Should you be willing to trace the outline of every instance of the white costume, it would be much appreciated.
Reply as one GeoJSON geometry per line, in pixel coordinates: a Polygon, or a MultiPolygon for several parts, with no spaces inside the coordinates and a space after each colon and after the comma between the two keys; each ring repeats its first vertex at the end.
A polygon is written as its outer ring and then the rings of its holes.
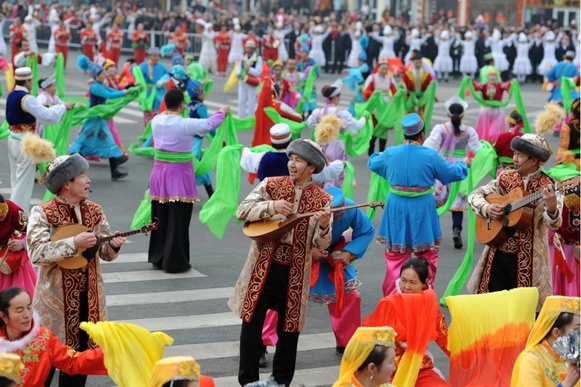
{"type": "Polygon", "coordinates": [[[496,28],[491,36],[486,40],[485,44],[490,47],[494,62],[495,67],[501,72],[503,72],[509,69],[510,65],[503,50],[504,46],[508,45],[515,38],[512,36],[506,39],[501,39],[501,33],[496,28]]]}
{"type": "Polygon", "coordinates": [[[306,122],[307,128],[312,129],[318,124],[323,117],[329,114],[334,114],[343,121],[343,126],[340,130],[347,130],[355,135],[362,129],[366,122],[365,118],[363,116],[358,120],[353,117],[347,110],[340,109],[336,106],[329,103],[323,108],[316,108],[308,118],[306,122]]]}
{"type": "Polygon", "coordinates": [[[410,35],[406,37],[406,43],[409,47],[409,50],[404,59],[404,64],[408,64],[414,50],[421,51],[421,47],[427,39],[428,36],[421,38],[417,29],[413,29],[410,35]]]}
{"type": "Polygon", "coordinates": [[[555,40],[555,33],[549,30],[542,38],[542,42],[544,51],[544,55],[543,59],[539,65],[537,71],[540,75],[544,75],[548,72],[550,68],[555,66],[558,62],[555,56],[556,45],[560,41],[561,35],[560,33],[555,40]]]}
{"type": "Polygon", "coordinates": [[[273,33],[274,37],[280,41],[280,45],[278,47],[278,59],[284,62],[288,61],[289,55],[286,46],[285,41],[285,37],[292,29],[290,28],[286,28],[288,29],[278,30],[280,29],[275,29],[273,33]]]}
{"type": "Polygon", "coordinates": [[[217,52],[214,40],[216,34],[212,29],[211,23],[210,25],[206,25],[203,35],[202,45],[200,53],[199,62],[207,71],[213,74],[217,73],[217,52]]]}
{"type": "Polygon", "coordinates": [[[516,75],[519,82],[523,82],[526,80],[526,76],[532,74],[532,66],[531,62],[529,58],[529,51],[533,44],[535,43],[534,40],[527,42],[527,38],[524,33],[520,33],[517,42],[515,42],[515,46],[517,50],[517,55],[514,63],[513,72],[516,75]]]}
{"type": "Polygon", "coordinates": [[[396,39],[392,33],[391,27],[387,26],[384,29],[384,35],[380,36],[378,32],[372,32],[369,36],[378,42],[378,43],[382,44],[382,48],[379,54],[379,58],[385,57],[386,58],[392,58],[397,57],[394,50],[394,46],[396,39]]]}
{"type": "Polygon", "coordinates": [[[38,53],[38,47],[36,35],[37,31],[37,27],[41,26],[41,22],[29,15],[25,18],[25,22],[23,26],[25,33],[25,38],[29,41],[30,50],[34,52],[34,53],[38,53]]]}
{"type": "Polygon", "coordinates": [[[359,55],[363,50],[363,49],[360,43],[361,32],[359,30],[354,33],[350,32],[351,44],[351,50],[347,62],[347,67],[352,68],[356,68],[359,66],[358,59],[359,55]]]}
{"type": "MultiPolygon", "coordinates": [[[[55,95],[53,96],[43,90],[37,97],[37,101],[42,105],[46,107],[51,107],[55,105],[62,104],[64,105],[64,103],[59,97],[55,95]]],[[[37,134],[41,137],[43,136],[43,123],[37,122],[36,130],[37,134]]]]}
{"type": "Polygon", "coordinates": [[[470,40],[462,40],[458,39],[456,40],[463,48],[463,53],[460,60],[460,67],[459,69],[462,74],[471,76],[473,79],[478,69],[478,63],[477,59],[475,55],[475,42],[471,32],[466,32],[465,39],[469,36],[470,40]]]}
{"type": "Polygon", "coordinates": [[[243,41],[247,36],[246,34],[239,32],[233,31],[229,31],[231,39],[231,46],[228,57],[228,63],[234,63],[240,60],[244,52],[243,45],[243,41]]]}
{"type": "Polygon", "coordinates": [[[51,32],[49,40],[48,48],[47,52],[51,53],[55,53],[56,51],[55,46],[56,42],[55,40],[54,33],[58,27],[58,22],[57,24],[58,17],[58,13],[56,9],[55,8],[51,8],[47,19],[50,29],[51,32]]]}
{"type": "MultiPolygon", "coordinates": [[[[263,64],[263,59],[256,52],[251,56],[243,55],[237,68],[236,73],[239,79],[238,86],[238,118],[245,118],[254,114],[257,102],[256,87],[245,82],[242,74],[243,66],[247,68],[247,73],[252,76],[258,78],[262,72],[263,64]]],[[[247,44],[251,43],[255,41],[248,41],[247,44]]]]}
{"type": "MultiPolygon", "coordinates": [[[[28,213],[34,185],[35,169],[36,165],[33,159],[23,154],[21,150],[21,141],[25,134],[21,132],[14,132],[9,126],[8,151],[10,170],[10,178],[12,191],[10,199],[17,204],[28,213]]],[[[43,107],[34,96],[28,95],[21,100],[22,107],[28,112],[36,118],[37,122],[46,125],[51,125],[59,122],[66,110],[65,105],[56,105],[50,108],[43,107]]],[[[16,85],[14,90],[28,92],[28,90],[23,86],[16,85]]],[[[18,71],[16,76],[18,79],[18,71]]],[[[7,109],[11,108],[7,105],[7,109]]]]}
{"type": "Polygon", "coordinates": [[[382,94],[383,98],[386,103],[389,103],[390,99],[389,93],[391,92],[392,84],[397,87],[397,83],[395,81],[391,76],[387,75],[384,77],[380,76],[377,72],[368,76],[364,84],[363,89],[364,91],[373,81],[373,88],[374,92],[379,90],[382,94]]]}
{"type": "Polygon", "coordinates": [[[442,31],[439,36],[435,36],[434,39],[438,47],[438,53],[435,59],[433,66],[437,74],[438,80],[442,80],[443,79],[448,80],[449,73],[453,71],[453,63],[452,59],[450,55],[450,50],[452,42],[449,38],[450,38],[448,31],[442,31]]]}
{"type": "Polygon", "coordinates": [[[318,65],[322,67],[326,65],[326,57],[322,47],[324,41],[331,32],[330,27],[325,33],[322,26],[316,26],[313,34],[313,31],[309,31],[312,47],[309,54],[309,58],[313,59],[316,63],[318,65]]]}

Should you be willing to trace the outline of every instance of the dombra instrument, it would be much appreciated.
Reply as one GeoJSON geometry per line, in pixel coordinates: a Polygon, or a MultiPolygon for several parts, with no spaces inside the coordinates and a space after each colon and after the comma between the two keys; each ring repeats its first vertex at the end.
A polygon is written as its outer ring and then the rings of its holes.
{"type": "MultiPolygon", "coordinates": [[[[519,230],[524,229],[532,224],[533,216],[533,208],[527,206],[531,203],[543,197],[543,189],[525,196],[523,190],[519,188],[515,188],[506,195],[492,194],[486,196],[485,200],[491,204],[497,204],[504,207],[504,216],[500,219],[494,220],[489,217],[483,217],[477,214],[476,221],[476,237],[479,242],[491,246],[500,246],[514,233],[514,229],[519,230]]],[[[578,176],[553,184],[555,191],[570,191],[574,189],[579,190],[580,180],[580,176],[578,176]]]]}
{"type": "MultiPolygon", "coordinates": [[[[263,219],[258,221],[245,223],[243,230],[245,235],[259,243],[265,243],[269,241],[278,239],[295,227],[301,219],[308,218],[314,215],[317,212],[308,212],[310,213],[299,214],[293,213],[283,220],[274,218],[263,219]]],[[[367,206],[374,208],[384,206],[384,202],[372,202],[370,203],[360,204],[335,208],[330,208],[331,213],[367,206]]]]}
{"type": "MultiPolygon", "coordinates": [[[[78,255],[57,262],[55,263],[64,269],[77,269],[86,266],[90,261],[94,259],[97,252],[102,244],[111,240],[116,237],[124,237],[142,233],[147,233],[152,230],[157,230],[158,226],[157,221],[144,226],[139,229],[104,237],[98,237],[95,246],[87,249],[78,247],[78,255]]],[[[57,241],[72,237],[74,237],[83,232],[91,232],[88,228],[80,224],[72,223],[68,224],[65,224],[57,228],[51,237],[51,241],[57,241]]]]}

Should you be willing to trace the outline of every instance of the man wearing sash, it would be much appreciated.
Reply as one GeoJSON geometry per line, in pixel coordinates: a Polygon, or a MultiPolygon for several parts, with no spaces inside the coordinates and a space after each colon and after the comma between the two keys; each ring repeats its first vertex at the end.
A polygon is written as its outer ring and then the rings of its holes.
{"type": "Polygon", "coordinates": [[[268,309],[275,308],[280,316],[277,328],[278,340],[273,365],[273,376],[277,383],[289,386],[294,376],[299,333],[304,327],[308,302],[311,270],[312,248],[326,249],[331,241],[331,196],[312,181],[312,174],[321,172],[326,164],[326,159],[320,147],[310,140],[299,139],[291,143],[287,149],[289,176],[265,178],[245,199],[238,208],[237,218],[246,223],[282,215],[314,213],[311,217],[302,218],[294,228],[279,238],[260,244],[253,241],[245,264],[228,304],[233,311],[243,319],[240,340],[240,360],[238,380],[242,386],[259,380],[259,360],[263,351],[262,332],[265,316],[268,309]]]}
{"type": "Polygon", "coordinates": [[[537,287],[539,292],[537,311],[541,309],[546,297],[552,295],[551,268],[549,262],[548,233],[549,229],[556,230],[562,225],[562,200],[557,200],[552,184],[553,180],[542,171],[539,163],[548,161],[552,152],[545,138],[536,134],[525,134],[521,137],[515,137],[510,144],[514,152],[514,169],[504,170],[496,180],[474,190],[468,197],[468,202],[476,213],[486,218],[501,219],[504,213],[504,207],[497,204],[489,204],[485,196],[495,193],[505,195],[517,187],[531,194],[540,191],[544,192],[542,198],[534,202],[533,222],[525,229],[517,230],[501,245],[497,247],[486,246],[468,284],[468,290],[474,293],[484,293],[511,289],[518,287],[537,287]]]}
{"type": "MultiPolygon", "coordinates": [[[[415,95],[419,100],[430,84],[433,80],[429,71],[424,68],[424,63],[422,55],[419,51],[415,51],[411,56],[412,66],[404,73],[401,81],[405,88],[407,93],[407,98],[409,99],[411,95],[415,95]]],[[[417,112],[423,120],[423,117],[425,106],[420,106],[417,112]]],[[[408,113],[413,113],[413,111],[409,111],[408,113]]]]}
{"type": "Polygon", "coordinates": [[[263,67],[263,59],[256,51],[256,42],[252,39],[248,39],[244,44],[245,52],[241,59],[236,71],[236,75],[239,79],[238,88],[238,118],[244,118],[253,115],[256,108],[257,101],[256,88],[259,83],[259,76],[261,75],[263,67]]]}
{"type": "Polygon", "coordinates": [[[395,283],[400,274],[401,266],[412,254],[429,262],[429,284],[433,289],[437,268],[438,252],[441,240],[441,229],[433,195],[435,178],[445,184],[465,179],[469,173],[464,160],[451,164],[435,151],[422,145],[425,140],[424,123],[418,114],[413,113],[404,117],[401,123],[403,128],[405,144],[388,148],[384,152],[371,154],[367,167],[387,180],[389,184],[389,191],[379,231],[378,242],[385,244],[385,257],[387,269],[383,285],[383,293],[385,297],[396,291],[395,283]]]}
{"type": "Polygon", "coordinates": [[[37,121],[44,125],[51,125],[60,121],[66,110],[72,109],[75,103],[60,104],[47,108],[40,104],[37,99],[29,94],[32,87],[32,70],[28,67],[23,67],[15,70],[15,89],[7,96],[6,107],[6,120],[9,125],[8,152],[10,167],[10,176],[12,192],[10,199],[26,211],[29,210],[34,185],[35,163],[33,159],[23,154],[21,150],[21,141],[27,133],[35,133],[37,121]]]}
{"type": "MultiPolygon", "coordinates": [[[[117,258],[120,249],[125,241],[125,237],[117,237],[97,246],[97,238],[112,235],[111,229],[100,205],[88,200],[91,182],[86,173],[89,167],[88,162],[78,154],[58,156],[48,164],[44,174],[39,180],[56,197],[47,202],[32,208],[27,229],[27,242],[30,260],[39,267],[37,285],[32,307],[40,314],[41,325],[50,328],[61,342],[78,351],[97,348],[85,332],[79,329],[79,323],[83,321],[95,322],[107,320],[104,286],[99,260],[111,261],[117,258]],[[63,269],[57,263],[78,255],[80,248],[92,250],[96,255],[86,266],[76,269],[63,269]],[[90,230],[59,241],[51,241],[51,237],[57,228],[68,223],[79,223],[90,230]]],[[[87,375],[69,375],[60,371],[59,387],[70,387],[85,386],[87,375]]]]}
{"type": "Polygon", "coordinates": [[[192,160],[193,137],[206,135],[220,126],[229,111],[229,107],[224,107],[207,119],[181,118],[185,107],[183,92],[178,89],[171,89],[165,95],[164,100],[167,110],[152,119],[152,133],[155,152],[153,169],[151,174],[149,198],[152,210],[152,219],[158,219],[158,229],[151,232],[148,256],[148,261],[157,269],[162,269],[169,273],[177,273],[190,270],[189,226],[194,202],[199,200],[192,160]]]}

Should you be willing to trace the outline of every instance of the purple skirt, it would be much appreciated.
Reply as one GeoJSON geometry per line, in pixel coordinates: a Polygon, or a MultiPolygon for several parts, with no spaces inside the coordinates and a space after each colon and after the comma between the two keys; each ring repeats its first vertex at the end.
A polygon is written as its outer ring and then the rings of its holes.
{"type": "Polygon", "coordinates": [[[149,199],[161,202],[193,202],[198,201],[198,192],[196,186],[196,179],[192,163],[191,161],[180,163],[176,163],[154,160],[154,165],[150,179],[150,188],[149,199]]]}

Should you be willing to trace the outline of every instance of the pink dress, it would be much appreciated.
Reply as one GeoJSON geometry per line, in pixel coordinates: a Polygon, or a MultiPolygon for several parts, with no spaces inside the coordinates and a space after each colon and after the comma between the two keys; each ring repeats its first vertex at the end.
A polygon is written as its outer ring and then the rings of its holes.
{"type": "MultiPolygon", "coordinates": [[[[491,143],[495,143],[499,135],[506,131],[506,117],[503,107],[488,107],[482,106],[475,128],[476,131],[480,140],[485,140],[491,143]]],[[[482,98],[486,101],[502,101],[503,92],[508,90],[508,83],[502,84],[498,83],[494,85],[488,84],[480,85],[474,82],[475,90],[482,92],[482,98]]]]}
{"type": "MultiPolygon", "coordinates": [[[[23,210],[16,204],[9,200],[4,201],[8,207],[8,211],[5,217],[0,219],[0,248],[2,249],[0,255],[0,265],[6,267],[12,265],[13,271],[9,274],[0,273],[0,291],[10,287],[19,287],[25,289],[29,294],[32,300],[33,297],[37,278],[36,272],[30,261],[26,248],[26,235],[27,217],[23,210]],[[24,247],[21,260],[19,265],[14,265],[8,256],[4,259],[7,244],[9,240],[16,237],[21,241],[24,247]]],[[[1,207],[4,203],[0,203],[1,207]]]]}

